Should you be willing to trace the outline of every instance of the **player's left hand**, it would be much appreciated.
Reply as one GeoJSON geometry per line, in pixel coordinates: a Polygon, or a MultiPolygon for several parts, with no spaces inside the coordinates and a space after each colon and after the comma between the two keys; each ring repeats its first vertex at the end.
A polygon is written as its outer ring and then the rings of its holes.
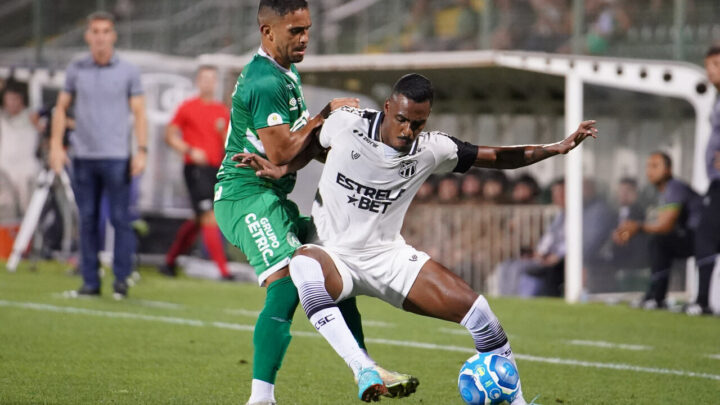
{"type": "Polygon", "coordinates": [[[131,175],[134,176],[141,174],[144,170],[146,166],[147,157],[146,152],[139,152],[132,157],[131,164],[131,175]]]}
{"type": "Polygon", "coordinates": [[[593,126],[597,123],[595,120],[588,120],[581,123],[576,131],[562,141],[556,144],[556,151],[561,154],[565,154],[567,153],[576,147],[582,142],[589,137],[597,138],[598,129],[593,126]]]}
{"type": "Polygon", "coordinates": [[[714,155],[714,158],[713,165],[716,170],[720,171],[720,151],[716,151],[714,155]]]}
{"type": "Polygon", "coordinates": [[[238,162],[234,167],[244,167],[254,169],[257,175],[255,176],[272,179],[279,179],[288,173],[286,173],[287,166],[277,166],[267,160],[256,154],[250,153],[237,153],[232,158],[232,160],[238,162]]]}

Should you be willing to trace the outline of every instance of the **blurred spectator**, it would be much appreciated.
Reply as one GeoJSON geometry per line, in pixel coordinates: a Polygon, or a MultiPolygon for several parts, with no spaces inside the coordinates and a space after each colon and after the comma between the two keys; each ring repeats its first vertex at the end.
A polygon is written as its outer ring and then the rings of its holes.
{"type": "Polygon", "coordinates": [[[458,176],[451,173],[445,175],[440,178],[437,184],[437,201],[444,204],[455,203],[460,200],[460,182],[458,176]]]}
{"type": "Polygon", "coordinates": [[[507,194],[509,186],[509,181],[504,172],[497,170],[487,170],[482,176],[482,201],[487,204],[503,204],[508,202],[507,194]]]}
{"type": "Polygon", "coordinates": [[[181,104],[167,128],[165,137],[167,144],[184,157],[185,164],[183,173],[196,216],[182,224],[176,235],[175,239],[166,256],[166,264],[160,268],[160,272],[168,276],[176,276],[176,259],[193,245],[198,233],[202,232],[204,242],[210,256],[217,266],[223,279],[229,280],[234,279],[228,270],[223,243],[213,210],[214,187],[217,173],[225,153],[224,147],[230,113],[225,105],[214,100],[217,81],[217,70],[210,66],[201,66],[197,71],[195,83],[200,94],[187,100],[181,104]]]}
{"type": "Polygon", "coordinates": [[[434,11],[430,0],[415,0],[415,1],[404,25],[402,36],[402,45],[403,51],[424,51],[433,50],[435,31],[434,11]]]}
{"type": "Polygon", "coordinates": [[[528,50],[535,51],[553,52],[557,50],[569,40],[570,36],[570,8],[567,0],[529,0],[533,8],[536,18],[524,47],[528,50]]]}
{"type": "Polygon", "coordinates": [[[110,203],[110,219],[114,229],[113,271],[115,275],[113,287],[115,299],[127,297],[128,288],[127,279],[131,273],[136,241],[132,227],[129,209],[131,198],[131,177],[139,174],[145,169],[147,149],[147,127],[144,97],[138,68],[118,57],[114,48],[117,37],[113,16],[104,12],[95,12],[88,17],[85,36],[90,53],[70,63],[67,69],[65,85],[59,95],[53,114],[49,161],[50,166],[57,174],[63,170],[68,158],[62,142],[66,127],[66,111],[74,100],[76,128],[72,138],[74,190],[80,216],[80,246],[83,283],[74,295],[95,296],[100,294],[99,258],[99,217],[101,196],[105,192],[110,203]],[[131,129],[129,117],[134,116],[134,132],[137,139],[137,153],[130,157],[131,129]]]}
{"type": "Polygon", "coordinates": [[[492,19],[495,23],[491,40],[491,45],[493,49],[521,49],[528,37],[535,18],[535,14],[533,9],[527,0],[495,0],[494,7],[495,14],[492,19]]]}
{"type": "Polygon", "coordinates": [[[631,19],[621,3],[614,0],[587,0],[585,4],[586,19],[588,22],[588,32],[586,38],[587,53],[592,54],[602,54],[606,53],[612,42],[624,36],[631,25],[631,19]]]}
{"type": "Polygon", "coordinates": [[[21,207],[26,207],[33,191],[33,182],[40,170],[40,166],[34,157],[38,142],[37,129],[33,122],[33,116],[26,107],[25,92],[21,85],[13,81],[9,81],[2,93],[2,108],[0,112],[0,168],[9,176],[16,191],[21,207]]]}
{"type": "Polygon", "coordinates": [[[538,202],[538,198],[540,194],[540,188],[535,178],[531,175],[526,173],[521,175],[514,180],[511,192],[511,201],[515,204],[534,204],[538,202]]]}
{"type": "Polygon", "coordinates": [[[456,23],[456,31],[455,36],[448,41],[447,50],[468,50],[477,49],[477,42],[480,26],[480,20],[478,12],[473,5],[471,0],[457,0],[457,6],[459,10],[456,23]]]}
{"type": "MultiPolygon", "coordinates": [[[[694,251],[699,271],[699,279],[698,294],[694,304],[687,307],[685,312],[691,315],[706,314],[711,313],[710,302],[710,287],[712,276],[720,249],[720,97],[715,102],[711,118],[712,132],[706,148],[706,169],[710,185],[703,199],[699,223],[696,233],[695,247],[694,251]]],[[[709,49],[706,55],[705,64],[708,79],[713,86],[720,91],[720,44],[716,44],[709,49]]]]}
{"type": "Polygon", "coordinates": [[[565,200],[565,192],[564,181],[561,179],[554,181],[550,187],[553,204],[562,210],[553,220],[543,234],[534,251],[530,256],[507,261],[499,264],[497,269],[500,279],[500,292],[504,295],[516,295],[528,297],[533,296],[560,296],[562,292],[561,288],[564,278],[564,257],[566,252],[564,218],[565,200]]]}
{"type": "MultiPolygon", "coordinates": [[[[499,274],[500,280],[500,290],[502,294],[526,296],[561,296],[563,292],[564,274],[564,260],[566,252],[565,223],[565,190],[564,179],[554,181],[550,187],[552,203],[561,210],[545,231],[531,256],[512,260],[501,263],[496,270],[499,274]]],[[[596,253],[609,235],[613,224],[610,211],[604,201],[596,195],[594,185],[591,181],[586,180],[584,184],[583,227],[583,257],[586,264],[596,260],[596,253]]]]}
{"type": "Polygon", "coordinates": [[[464,201],[472,202],[476,203],[482,201],[482,188],[483,184],[482,177],[483,175],[481,170],[477,168],[472,168],[461,177],[461,196],[464,201]]]}
{"type": "Polygon", "coordinates": [[[596,184],[594,180],[586,178],[583,182],[583,261],[586,266],[595,264],[601,260],[600,253],[602,247],[611,235],[613,230],[615,215],[603,197],[597,193],[596,184]]]}
{"type": "Polygon", "coordinates": [[[628,220],[642,221],[645,215],[643,207],[639,205],[638,198],[639,196],[637,180],[630,177],[624,177],[619,181],[616,193],[618,209],[618,223],[628,220]]]}
{"type": "Polygon", "coordinates": [[[430,202],[434,200],[436,196],[436,191],[437,175],[431,175],[421,186],[414,198],[413,202],[423,203],[430,202]]]}
{"type": "Polygon", "coordinates": [[[628,243],[635,235],[641,232],[649,235],[648,255],[651,269],[651,281],[644,298],[637,304],[646,309],[665,308],[671,269],[674,259],[684,259],[692,255],[694,232],[698,222],[701,205],[701,198],[689,185],[672,177],[672,162],[669,156],[662,152],[655,152],[647,158],[646,174],[649,181],[660,193],[656,215],[642,222],[628,219],[621,223],[613,234],[614,240],[620,245],[628,243]]]}
{"type": "MultiPolygon", "coordinates": [[[[620,245],[614,242],[611,234],[606,236],[604,246],[600,249],[599,253],[588,267],[586,286],[590,292],[604,292],[615,291],[623,286],[618,286],[618,273],[647,268],[649,264],[647,257],[647,235],[639,234],[626,244],[620,245]]],[[[627,220],[643,221],[645,217],[644,207],[639,203],[639,194],[637,181],[633,178],[625,177],[619,181],[615,194],[616,198],[616,209],[617,215],[615,219],[609,217],[606,226],[614,228],[619,224],[627,220]]]]}

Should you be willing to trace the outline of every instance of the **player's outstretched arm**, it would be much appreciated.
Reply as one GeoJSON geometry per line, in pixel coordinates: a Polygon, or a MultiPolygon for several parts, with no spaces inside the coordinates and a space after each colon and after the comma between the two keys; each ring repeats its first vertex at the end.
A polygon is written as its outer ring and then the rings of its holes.
{"type": "Polygon", "coordinates": [[[474,166],[487,168],[506,169],[518,168],[532,164],[558,154],[565,154],[575,148],[588,137],[597,138],[597,130],[594,126],[597,121],[589,120],[581,123],[576,131],[562,141],[550,144],[536,145],[525,145],[498,147],[484,146],[479,146],[476,160],[474,166]]]}

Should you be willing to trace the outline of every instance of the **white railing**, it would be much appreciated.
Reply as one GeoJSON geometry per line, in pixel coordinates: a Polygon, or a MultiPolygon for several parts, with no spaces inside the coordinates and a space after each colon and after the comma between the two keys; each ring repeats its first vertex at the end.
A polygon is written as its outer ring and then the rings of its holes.
{"type": "Polygon", "coordinates": [[[403,235],[408,243],[425,252],[460,276],[477,291],[488,292],[488,280],[498,263],[508,259],[519,257],[522,250],[534,248],[542,233],[558,211],[557,207],[546,205],[526,205],[520,206],[500,205],[416,203],[408,211],[403,228],[403,235]]]}

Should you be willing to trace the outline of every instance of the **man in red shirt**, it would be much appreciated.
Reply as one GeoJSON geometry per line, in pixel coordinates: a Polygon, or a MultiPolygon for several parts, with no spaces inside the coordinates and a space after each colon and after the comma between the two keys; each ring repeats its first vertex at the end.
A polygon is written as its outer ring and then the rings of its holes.
{"type": "Polygon", "coordinates": [[[209,66],[201,66],[197,71],[196,82],[200,94],[187,100],[181,104],[167,128],[165,140],[172,148],[184,156],[184,175],[196,217],[183,223],[178,231],[174,242],[166,256],[166,265],[160,268],[160,272],[169,276],[176,276],[176,257],[191,247],[195,240],[199,231],[202,231],[204,242],[212,259],[217,265],[223,279],[233,279],[228,270],[222,241],[213,211],[214,186],[218,170],[224,156],[224,145],[229,119],[229,111],[225,105],[214,100],[214,96],[217,79],[216,68],[209,66]]]}

